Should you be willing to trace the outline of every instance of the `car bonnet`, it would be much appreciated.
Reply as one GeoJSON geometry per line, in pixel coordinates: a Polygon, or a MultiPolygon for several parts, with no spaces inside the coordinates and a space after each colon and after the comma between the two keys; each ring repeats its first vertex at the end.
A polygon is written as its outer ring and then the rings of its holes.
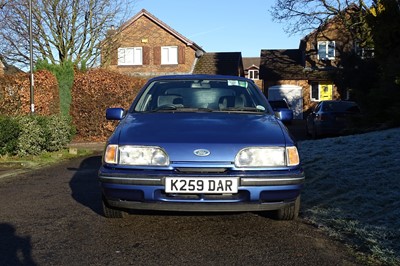
{"type": "Polygon", "coordinates": [[[285,146],[288,137],[284,130],[282,130],[281,125],[273,116],[268,115],[213,113],[178,113],[139,113],[131,114],[124,120],[120,124],[114,137],[119,139],[109,141],[121,145],[145,145],[158,146],[164,149],[169,156],[171,161],[233,161],[238,151],[243,148],[253,146],[285,146]],[[195,153],[199,150],[209,151],[208,155],[200,155],[195,153]]]}

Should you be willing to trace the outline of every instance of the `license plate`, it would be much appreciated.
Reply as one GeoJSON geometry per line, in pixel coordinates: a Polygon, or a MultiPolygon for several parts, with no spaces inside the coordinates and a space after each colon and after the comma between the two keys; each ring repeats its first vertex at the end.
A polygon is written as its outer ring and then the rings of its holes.
{"type": "Polygon", "coordinates": [[[185,177],[165,177],[165,189],[166,193],[207,193],[212,194],[237,193],[238,189],[238,177],[230,178],[207,178],[185,177]]]}

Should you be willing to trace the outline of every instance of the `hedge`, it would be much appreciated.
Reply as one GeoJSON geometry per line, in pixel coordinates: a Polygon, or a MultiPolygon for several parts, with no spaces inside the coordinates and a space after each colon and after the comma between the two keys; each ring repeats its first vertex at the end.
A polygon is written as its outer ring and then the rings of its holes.
{"type": "Polygon", "coordinates": [[[2,129],[0,132],[0,155],[16,155],[20,156],[31,155],[37,155],[43,152],[49,152],[61,150],[63,148],[70,142],[72,137],[69,118],[58,115],[47,116],[29,115],[24,116],[8,117],[0,116],[0,125],[2,129]]]}
{"type": "Polygon", "coordinates": [[[105,141],[110,135],[115,127],[116,122],[107,121],[105,118],[105,110],[110,107],[123,107],[127,110],[140,89],[146,81],[146,79],[132,77],[102,69],[97,69],[82,73],[76,73],[74,83],[72,89],[72,101],[70,111],[73,123],[76,128],[76,141],[105,141]]]}
{"type": "MultiPolygon", "coordinates": [[[[31,112],[30,103],[30,87],[29,74],[23,73],[21,74],[0,76],[0,114],[3,115],[14,116],[28,114],[31,112]]],[[[44,115],[60,114],[60,109],[58,89],[58,84],[55,76],[48,71],[39,71],[34,74],[34,94],[35,114],[44,115]]]]}

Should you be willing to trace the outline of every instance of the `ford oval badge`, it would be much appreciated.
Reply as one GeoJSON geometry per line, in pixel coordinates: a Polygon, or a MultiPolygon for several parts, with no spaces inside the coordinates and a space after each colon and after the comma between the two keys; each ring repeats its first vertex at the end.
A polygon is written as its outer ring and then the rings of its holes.
{"type": "Polygon", "coordinates": [[[197,157],[198,156],[204,157],[210,155],[210,151],[206,149],[196,149],[195,151],[194,149],[194,153],[197,157]]]}

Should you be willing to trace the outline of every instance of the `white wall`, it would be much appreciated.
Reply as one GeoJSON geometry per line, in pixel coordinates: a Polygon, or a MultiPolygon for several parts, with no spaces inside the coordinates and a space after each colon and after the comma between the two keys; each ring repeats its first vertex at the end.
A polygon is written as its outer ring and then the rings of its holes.
{"type": "Polygon", "coordinates": [[[294,119],[303,119],[303,98],[302,87],[293,85],[276,85],[268,88],[268,99],[271,100],[277,100],[286,99],[294,113],[294,119]]]}

